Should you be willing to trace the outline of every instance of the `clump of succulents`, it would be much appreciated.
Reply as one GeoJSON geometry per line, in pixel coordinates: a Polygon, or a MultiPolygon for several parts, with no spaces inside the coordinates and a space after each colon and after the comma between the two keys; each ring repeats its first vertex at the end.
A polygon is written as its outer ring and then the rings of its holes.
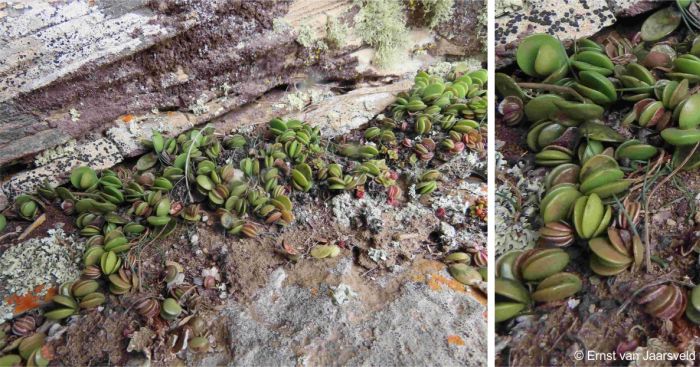
{"type": "Polygon", "coordinates": [[[582,281],[578,275],[563,271],[569,263],[569,255],[563,250],[557,247],[539,248],[524,251],[510,251],[501,256],[496,263],[496,282],[495,286],[496,302],[496,323],[511,319],[530,307],[533,302],[545,303],[564,300],[574,295],[582,289],[582,281]],[[535,289],[531,292],[527,289],[535,289]]]}
{"type": "MultiPolygon", "coordinates": [[[[69,185],[56,187],[44,183],[32,194],[18,196],[11,209],[5,212],[11,219],[33,221],[51,205],[57,205],[67,216],[72,216],[79,234],[86,240],[80,279],[62,284],[44,314],[47,319],[61,321],[78,314],[83,309],[95,309],[108,302],[108,298],[141,292],[141,277],[134,250],[174,232],[180,224],[202,221],[205,210],[211,211],[225,233],[254,239],[271,226],[286,226],[295,222],[293,198],[302,195],[317,195],[322,191],[332,194],[347,191],[363,193],[370,187],[385,187],[389,203],[394,204],[399,193],[398,174],[389,165],[410,166],[421,174],[410,177],[418,194],[428,195],[437,190],[441,175],[435,166],[466,149],[484,151],[484,121],[487,111],[485,70],[469,71],[458,65],[446,79],[420,71],[412,89],[399,95],[391,108],[391,115],[366,128],[358,138],[345,137],[340,141],[323,140],[318,128],[300,120],[275,118],[267,124],[261,140],[249,141],[241,134],[219,136],[211,126],[169,137],[153,130],[151,138],[141,142],[149,151],[138,159],[132,169],[120,167],[99,172],[87,166],[77,166],[70,171],[69,185]]],[[[147,323],[176,321],[194,314],[190,302],[197,294],[197,287],[186,282],[185,269],[177,263],[166,262],[162,296],[137,299],[131,306],[147,323]]],[[[36,350],[44,341],[37,332],[19,345],[19,361],[13,353],[0,358],[3,363],[13,365],[23,362],[45,366],[50,356],[36,350]]],[[[197,316],[176,329],[188,336],[181,340],[180,350],[187,347],[196,352],[209,350],[206,327],[197,316]]],[[[448,270],[460,283],[471,284],[483,277],[476,269],[456,261],[448,270]]],[[[318,259],[339,256],[341,248],[333,243],[315,246],[310,255],[318,259]]],[[[475,263],[483,268],[486,260],[486,252],[475,254],[475,263]]],[[[6,227],[5,215],[0,215],[0,232],[6,227]]],[[[29,330],[29,326],[18,323],[16,329],[29,330]]]]}
{"type": "MultiPolygon", "coordinates": [[[[696,87],[700,79],[700,39],[691,33],[677,44],[659,42],[676,30],[682,22],[692,27],[700,24],[688,9],[698,10],[695,2],[677,2],[648,17],[641,28],[640,37],[630,40],[609,36],[603,44],[587,39],[576,40],[568,51],[559,40],[548,34],[535,34],[522,39],[515,54],[522,81],[500,72],[496,76],[497,93],[502,98],[497,111],[506,125],[530,124],[526,139],[527,146],[534,154],[534,165],[546,167],[545,192],[539,207],[541,225],[538,247],[523,253],[507,253],[498,260],[497,271],[501,280],[497,288],[497,319],[504,321],[526,310],[531,301],[550,302],[561,297],[550,297],[549,288],[555,284],[554,289],[582,289],[577,275],[564,272],[566,247],[578,244],[583,248],[592,272],[601,276],[614,276],[626,271],[639,271],[650,253],[638,232],[641,205],[628,196],[636,180],[635,173],[663,160],[665,150],[672,151],[671,169],[693,170],[700,167],[700,97],[696,87]],[[516,282],[536,282],[534,292],[528,295],[516,282]],[[630,110],[621,118],[609,113],[612,109],[630,110]],[[634,136],[624,135],[615,129],[627,127],[634,136]]],[[[686,310],[686,293],[676,284],[666,284],[646,290],[637,300],[649,314],[662,319],[676,318],[684,309],[691,320],[700,320],[690,301],[686,310]]]]}

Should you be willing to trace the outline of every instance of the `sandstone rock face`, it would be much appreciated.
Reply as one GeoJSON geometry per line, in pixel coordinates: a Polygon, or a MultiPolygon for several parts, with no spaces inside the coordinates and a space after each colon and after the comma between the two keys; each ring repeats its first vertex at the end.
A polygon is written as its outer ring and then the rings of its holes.
{"type": "Polygon", "coordinates": [[[327,132],[348,130],[361,124],[386,107],[392,97],[417,70],[450,57],[471,57],[482,51],[484,2],[455,2],[451,17],[432,30],[419,27],[411,17],[408,50],[417,49],[398,65],[382,69],[372,65],[372,51],[352,29],[359,6],[349,0],[337,0],[319,3],[306,0],[276,3],[228,0],[182,2],[173,0],[120,0],[106,3],[89,1],[61,2],[40,0],[26,4],[0,2],[0,147],[0,168],[14,174],[3,182],[2,189],[10,198],[21,191],[30,191],[46,178],[53,183],[65,183],[65,171],[79,164],[89,164],[96,168],[106,168],[143,152],[138,140],[150,137],[153,128],[172,136],[202,124],[214,121],[218,127],[237,128],[264,122],[271,117],[293,113],[303,118],[319,120],[327,132]],[[306,47],[296,40],[301,29],[308,26],[318,41],[326,36],[326,25],[330,17],[343,21],[350,31],[343,47],[329,49],[321,43],[306,47]],[[331,103],[321,111],[302,111],[290,99],[320,83],[331,103]],[[35,156],[49,149],[76,142],[77,152],[91,151],[99,156],[86,157],[82,154],[53,154],[48,162],[33,161],[35,156]],[[251,104],[266,111],[247,115],[250,119],[231,124],[230,114],[239,117],[251,104]],[[90,147],[91,141],[103,141],[114,149],[93,151],[90,147]],[[466,23],[478,32],[458,32],[466,23]],[[419,51],[429,47],[432,52],[419,51]]]}

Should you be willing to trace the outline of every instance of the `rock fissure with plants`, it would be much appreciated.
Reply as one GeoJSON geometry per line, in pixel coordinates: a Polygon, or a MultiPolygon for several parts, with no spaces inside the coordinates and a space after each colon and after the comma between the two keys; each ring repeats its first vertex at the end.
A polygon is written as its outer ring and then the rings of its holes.
{"type": "MultiPolygon", "coordinates": [[[[104,312],[111,306],[119,305],[139,315],[138,324],[130,326],[141,335],[154,334],[172,355],[188,350],[195,353],[206,353],[214,339],[204,318],[199,315],[203,306],[198,300],[203,290],[218,288],[222,281],[216,271],[204,271],[202,279],[193,279],[178,261],[166,260],[163,274],[147,274],[140,257],[145,249],[175,233],[178,227],[193,227],[213,219],[216,229],[229,235],[247,238],[273,236],[296,224],[295,205],[306,200],[328,199],[345,191],[358,198],[370,195],[393,206],[403,205],[402,197],[424,202],[431,196],[439,193],[442,179],[441,166],[461,154],[472,152],[482,157],[485,151],[486,81],[486,70],[472,71],[458,63],[445,78],[422,71],[416,75],[413,89],[399,94],[389,110],[359,131],[331,140],[322,137],[318,128],[300,120],[277,118],[271,120],[260,135],[220,134],[211,126],[192,130],[177,136],[165,136],[154,130],[151,140],[141,142],[149,151],[134,162],[98,172],[87,166],[80,166],[70,171],[70,185],[55,187],[45,183],[34,193],[20,195],[0,217],[0,233],[21,222],[43,223],[49,214],[59,211],[71,218],[84,246],[80,278],[61,283],[47,308],[18,316],[0,326],[0,365],[46,366],[55,356],[53,345],[46,340],[57,338],[52,333],[55,325],[68,325],[85,313],[104,312]]],[[[449,272],[462,287],[479,284],[484,280],[487,258],[485,249],[461,246],[447,248],[444,260],[449,272]]],[[[344,256],[347,248],[343,240],[329,240],[313,246],[305,253],[287,243],[281,243],[277,254],[292,262],[307,261],[344,256]]],[[[486,204],[483,196],[465,216],[485,227],[486,204]]],[[[374,249],[373,259],[377,262],[386,260],[386,252],[374,249]]],[[[435,216],[446,216],[444,209],[435,216]]]]}

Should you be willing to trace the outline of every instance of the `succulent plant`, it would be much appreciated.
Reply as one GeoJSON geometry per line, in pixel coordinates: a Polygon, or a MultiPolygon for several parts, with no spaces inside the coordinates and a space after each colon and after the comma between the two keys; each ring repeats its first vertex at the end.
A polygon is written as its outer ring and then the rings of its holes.
{"type": "Polygon", "coordinates": [[[79,307],[79,305],[75,299],[69,295],[62,295],[60,294],[53,297],[52,301],[55,306],[52,310],[45,313],[44,316],[51,320],[59,320],[64,319],[76,313],[79,307]]]}
{"type": "Polygon", "coordinates": [[[526,308],[531,301],[530,296],[527,290],[522,284],[515,280],[503,278],[496,278],[495,283],[495,295],[496,297],[494,322],[501,322],[506,321],[514,317],[526,308]]]}
{"type": "Polygon", "coordinates": [[[112,251],[103,252],[103,253],[100,257],[100,266],[102,270],[102,273],[108,276],[118,271],[121,266],[122,261],[120,257],[118,257],[116,253],[112,251]]]}
{"type": "Polygon", "coordinates": [[[597,104],[602,105],[609,105],[617,100],[617,92],[615,87],[611,81],[603,75],[596,71],[583,70],[578,74],[580,82],[574,83],[573,88],[582,95],[597,104]]]}
{"type": "Polygon", "coordinates": [[[578,51],[571,59],[571,65],[580,71],[592,71],[604,76],[609,76],[613,74],[614,64],[603,52],[602,48],[587,47],[588,49],[578,51]]]}
{"type": "Polygon", "coordinates": [[[540,243],[545,246],[554,247],[566,247],[574,243],[574,230],[569,224],[563,221],[547,222],[539,231],[540,237],[540,243]]]}
{"type": "Polygon", "coordinates": [[[98,182],[97,174],[94,170],[90,168],[85,166],[81,166],[76,168],[71,171],[70,181],[74,188],[83,191],[88,191],[93,188],[97,186],[98,182]]]}
{"type": "Polygon", "coordinates": [[[688,319],[692,322],[696,324],[700,324],[700,286],[694,286],[687,298],[687,306],[685,310],[685,314],[688,319]]]}
{"type": "Polygon", "coordinates": [[[310,255],[316,259],[331,258],[336,257],[340,253],[341,249],[336,245],[317,245],[310,251],[310,255]]]}
{"type": "Polygon", "coordinates": [[[524,116],[524,105],[522,99],[519,97],[510,95],[512,96],[507,96],[499,103],[498,108],[498,112],[503,116],[503,120],[507,126],[514,126],[518,124],[523,120],[524,116]]]}
{"type": "Polygon", "coordinates": [[[562,184],[574,184],[578,183],[578,180],[580,169],[579,165],[571,163],[565,163],[556,166],[549,172],[545,178],[545,188],[548,192],[552,187],[562,184]]]}
{"type": "Polygon", "coordinates": [[[41,348],[44,344],[47,335],[42,332],[38,332],[24,338],[20,343],[17,349],[18,349],[19,354],[24,360],[28,360],[31,355],[37,350],[41,348]]]}
{"type": "Polygon", "coordinates": [[[536,289],[532,294],[532,299],[537,302],[551,302],[565,299],[572,296],[581,290],[582,284],[580,277],[575,274],[566,272],[561,272],[552,275],[546,278],[539,283],[536,289]]]}
{"type": "Polygon", "coordinates": [[[624,179],[624,173],[619,167],[619,165],[613,157],[605,154],[598,154],[587,160],[581,167],[579,175],[579,179],[581,183],[580,190],[584,195],[597,194],[601,199],[605,199],[614,195],[618,195],[627,190],[631,184],[631,181],[624,179]]]}
{"type": "Polygon", "coordinates": [[[519,279],[517,275],[516,266],[515,262],[518,258],[524,251],[518,250],[512,250],[505,253],[497,259],[495,269],[495,274],[497,278],[501,278],[515,280],[519,279]]]}
{"type": "Polygon", "coordinates": [[[471,262],[471,255],[467,253],[463,252],[453,252],[444,258],[444,262],[449,264],[454,263],[465,263],[467,264],[471,262]]]}
{"type": "Polygon", "coordinates": [[[122,267],[115,273],[110,274],[108,277],[109,285],[109,289],[112,294],[118,295],[125,294],[130,292],[134,289],[138,287],[139,283],[139,278],[130,271],[122,267]]]}
{"type": "MultiPolygon", "coordinates": [[[[556,146],[560,139],[564,140],[569,136],[571,131],[575,131],[575,127],[568,123],[564,123],[545,120],[540,120],[540,121],[532,125],[527,135],[527,144],[530,149],[536,152],[540,151],[546,147],[552,145],[556,146]]],[[[561,146],[563,149],[564,145],[561,146]]]]}
{"type": "Polygon", "coordinates": [[[681,288],[674,284],[666,284],[654,287],[645,291],[637,300],[639,304],[644,305],[644,311],[649,314],[660,319],[667,320],[673,319],[679,317],[686,309],[687,301],[687,297],[685,293],[681,288]]]}
{"type": "Polygon", "coordinates": [[[645,161],[654,157],[658,152],[658,148],[651,145],[642,143],[639,140],[633,139],[620,144],[615,151],[614,157],[618,160],[623,159],[628,159],[634,161],[645,161]]]}
{"type": "Polygon", "coordinates": [[[669,6],[659,10],[646,19],[641,28],[641,39],[648,42],[657,41],[665,37],[674,31],[681,24],[681,15],[680,11],[673,7],[669,6]]]}
{"type": "Polygon", "coordinates": [[[448,271],[452,276],[454,278],[461,283],[467,285],[473,285],[478,282],[483,280],[481,274],[474,268],[464,263],[456,263],[448,266],[448,271]]]}
{"type": "Polygon", "coordinates": [[[576,201],[582,194],[578,189],[576,185],[571,183],[560,183],[550,188],[546,193],[540,203],[540,211],[544,223],[554,222],[568,219],[576,201]]]}
{"type": "Polygon", "coordinates": [[[582,196],[577,199],[574,205],[573,214],[573,222],[579,237],[585,239],[596,237],[603,233],[607,228],[612,218],[612,209],[609,205],[605,205],[597,194],[593,193],[587,196],[582,196]]]}
{"type": "Polygon", "coordinates": [[[9,367],[22,366],[22,358],[20,355],[14,354],[5,354],[7,355],[0,356],[0,366],[7,366],[9,367]]]}
{"type": "Polygon", "coordinates": [[[163,319],[168,320],[173,320],[177,318],[182,312],[182,308],[175,299],[171,298],[166,298],[163,302],[161,306],[160,315],[163,319]]]}
{"type": "Polygon", "coordinates": [[[32,316],[24,316],[18,318],[13,321],[11,330],[14,335],[22,336],[26,336],[33,333],[37,327],[36,322],[36,318],[32,316]]]}
{"type": "Polygon", "coordinates": [[[573,152],[566,148],[560,146],[554,145],[548,145],[543,148],[540,152],[535,155],[535,163],[542,166],[557,166],[568,163],[572,162],[573,158],[573,152]]]}
{"type": "Polygon", "coordinates": [[[519,279],[527,281],[536,281],[541,280],[561,271],[566,267],[569,261],[569,255],[561,249],[557,248],[535,248],[523,252],[515,259],[513,264],[515,272],[515,276],[519,279]]]}
{"type": "MultiPolygon", "coordinates": [[[[625,88],[631,89],[631,93],[623,93],[622,99],[633,102],[650,97],[653,92],[656,81],[652,73],[644,66],[634,62],[632,62],[624,66],[620,65],[615,67],[615,74],[625,88]]],[[[686,90],[687,92],[687,84],[685,84],[686,90]]]]}
{"type": "Polygon", "coordinates": [[[34,197],[27,195],[20,195],[15,198],[14,206],[19,216],[24,219],[32,221],[36,218],[39,213],[40,204],[34,197]]]}
{"type": "Polygon", "coordinates": [[[561,78],[567,72],[568,64],[566,53],[559,40],[550,35],[544,34],[534,34],[523,39],[519,45],[516,54],[516,61],[521,70],[528,75],[535,77],[544,78],[548,81],[552,82],[561,78]]]}
{"type": "Polygon", "coordinates": [[[644,248],[638,235],[633,237],[630,244],[626,244],[613,235],[608,238],[604,237],[597,237],[589,240],[588,244],[591,251],[590,264],[591,269],[597,274],[603,276],[610,276],[618,274],[622,272],[631,266],[640,267],[643,260],[643,256],[644,248]]]}
{"type": "Polygon", "coordinates": [[[160,312],[160,306],[159,302],[155,299],[151,298],[148,298],[138,301],[134,306],[136,310],[139,314],[147,319],[152,319],[157,316],[160,312]]]}

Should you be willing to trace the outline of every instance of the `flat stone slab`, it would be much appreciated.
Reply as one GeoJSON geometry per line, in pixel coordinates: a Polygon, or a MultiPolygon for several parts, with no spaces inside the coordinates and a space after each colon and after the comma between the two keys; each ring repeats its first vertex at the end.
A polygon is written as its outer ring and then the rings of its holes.
{"type": "Polygon", "coordinates": [[[199,366],[218,365],[264,365],[287,366],[303,365],[388,366],[402,365],[469,366],[482,366],[486,364],[486,339],[479,336],[486,334],[485,306],[478,301],[468,288],[450,278],[442,264],[427,261],[415,266],[421,271],[405,270],[412,273],[412,278],[402,285],[395,298],[381,305],[369,306],[367,299],[379,296],[366,289],[353,288],[353,294],[346,303],[338,304],[331,295],[345,284],[357,284],[350,266],[342,262],[330,272],[342,272],[341,280],[347,283],[321,285],[318,289],[309,289],[285,282],[286,274],[281,267],[273,273],[267,286],[259,292],[257,299],[248,307],[232,301],[221,312],[221,318],[230,331],[228,348],[232,353],[232,357],[224,354],[211,354],[187,363],[199,366]]]}

